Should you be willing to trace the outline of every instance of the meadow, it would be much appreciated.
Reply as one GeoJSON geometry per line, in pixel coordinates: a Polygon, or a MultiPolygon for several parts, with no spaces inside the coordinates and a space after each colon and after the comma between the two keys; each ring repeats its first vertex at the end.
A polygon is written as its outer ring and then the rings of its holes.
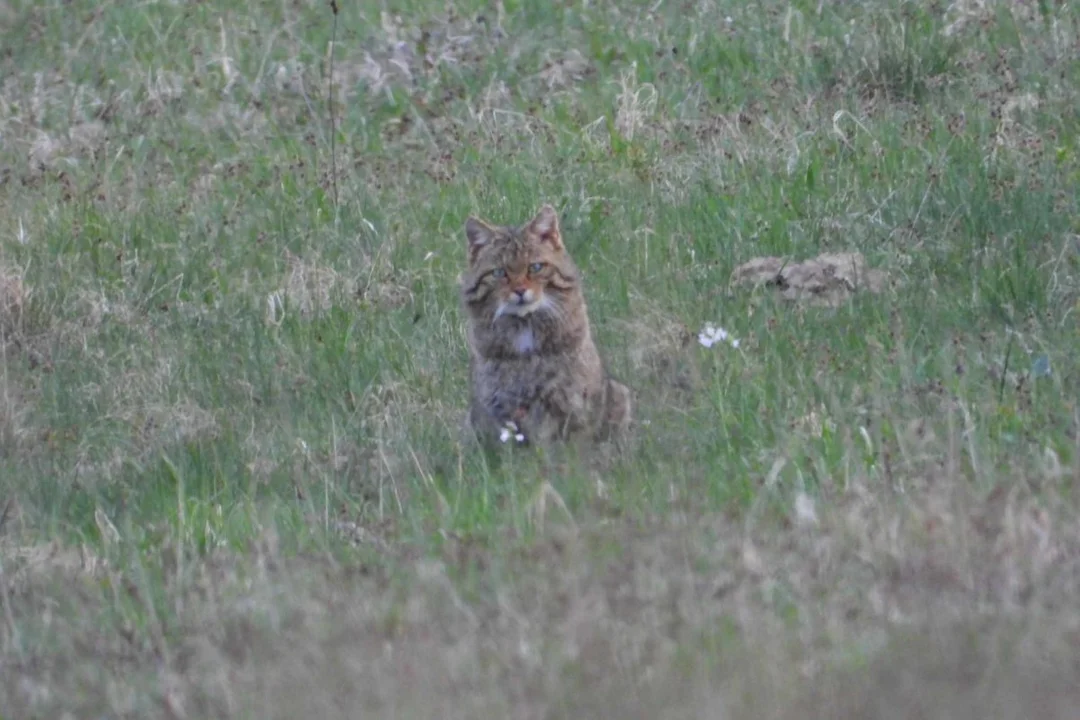
{"type": "Polygon", "coordinates": [[[729,0],[431,0],[315,2],[0,0],[0,717],[5,718],[960,718],[1074,718],[1080,692],[1080,9],[1049,0],[747,1],[729,0]],[[486,455],[460,438],[467,401],[467,353],[456,279],[466,260],[465,218],[522,223],[547,201],[558,209],[567,247],[583,271],[595,337],[613,373],[635,391],[638,420],[630,449],[596,458],[558,458],[527,448],[486,455]],[[730,282],[737,266],[764,256],[795,264],[823,253],[860,253],[885,281],[821,303],[730,282]],[[728,337],[706,348],[698,335],[710,324],[728,337]]]}

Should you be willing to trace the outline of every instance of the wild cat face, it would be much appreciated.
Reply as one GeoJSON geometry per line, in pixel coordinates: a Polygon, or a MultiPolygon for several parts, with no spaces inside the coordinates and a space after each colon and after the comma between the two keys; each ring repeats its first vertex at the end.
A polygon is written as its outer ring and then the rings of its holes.
{"type": "Polygon", "coordinates": [[[570,296],[578,290],[578,272],[563,247],[555,209],[545,204],[531,221],[520,228],[493,226],[471,216],[465,225],[468,240],[469,268],[463,279],[462,290],[464,299],[472,314],[490,317],[493,322],[505,316],[525,318],[537,313],[561,315],[570,296]]]}

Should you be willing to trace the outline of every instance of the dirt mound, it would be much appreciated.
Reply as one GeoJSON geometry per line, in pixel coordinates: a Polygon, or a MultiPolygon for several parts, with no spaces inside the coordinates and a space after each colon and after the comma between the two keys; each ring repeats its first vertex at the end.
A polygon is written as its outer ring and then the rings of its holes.
{"type": "Polygon", "coordinates": [[[834,307],[839,305],[858,291],[881,292],[885,287],[888,275],[883,271],[869,268],[862,253],[826,253],[799,263],[793,263],[778,257],[763,257],[753,259],[735,268],[730,279],[730,286],[748,285],[754,288],[763,285],[776,288],[784,299],[834,307]]]}

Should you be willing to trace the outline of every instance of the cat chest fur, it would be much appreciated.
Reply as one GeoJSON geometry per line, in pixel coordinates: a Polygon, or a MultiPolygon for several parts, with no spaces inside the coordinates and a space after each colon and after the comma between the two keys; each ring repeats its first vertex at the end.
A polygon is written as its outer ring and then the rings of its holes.
{"type": "Polygon", "coordinates": [[[533,330],[530,326],[526,326],[518,332],[513,341],[513,348],[516,353],[520,355],[527,355],[537,351],[537,341],[533,330]]]}
{"type": "Polygon", "coordinates": [[[500,398],[505,402],[512,398],[516,403],[532,405],[540,396],[551,395],[555,389],[590,385],[599,380],[579,368],[579,359],[572,355],[550,355],[539,352],[534,352],[514,357],[504,357],[496,359],[481,359],[477,364],[474,378],[481,397],[500,398]]]}

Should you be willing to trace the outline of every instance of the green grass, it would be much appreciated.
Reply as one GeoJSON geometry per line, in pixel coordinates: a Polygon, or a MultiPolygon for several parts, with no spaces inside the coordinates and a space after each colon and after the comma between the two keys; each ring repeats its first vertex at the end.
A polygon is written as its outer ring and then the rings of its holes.
{"type": "Polygon", "coordinates": [[[1033,697],[1072,708],[1076,613],[1077,481],[1080,477],[1080,15],[1067,3],[812,3],[478,2],[342,3],[333,58],[334,124],[327,106],[333,17],[326,3],[34,3],[0,2],[0,380],[0,611],[0,714],[22,717],[339,717],[360,707],[377,717],[698,717],[724,710],[732,717],[1023,717],[1033,697]],[[595,334],[611,370],[636,391],[639,425],[631,451],[591,462],[513,451],[489,458],[459,440],[467,394],[466,349],[455,279],[465,259],[464,218],[521,223],[545,201],[558,207],[569,250],[583,270],[595,334]],[[891,282],[833,308],[789,303],[765,290],[727,287],[735,266],[767,254],[799,261],[825,252],[859,252],[891,282]],[[694,338],[706,322],[722,325],[742,344],[704,349],[694,338]],[[890,685],[889,667],[901,668],[907,694],[890,685]]]}

